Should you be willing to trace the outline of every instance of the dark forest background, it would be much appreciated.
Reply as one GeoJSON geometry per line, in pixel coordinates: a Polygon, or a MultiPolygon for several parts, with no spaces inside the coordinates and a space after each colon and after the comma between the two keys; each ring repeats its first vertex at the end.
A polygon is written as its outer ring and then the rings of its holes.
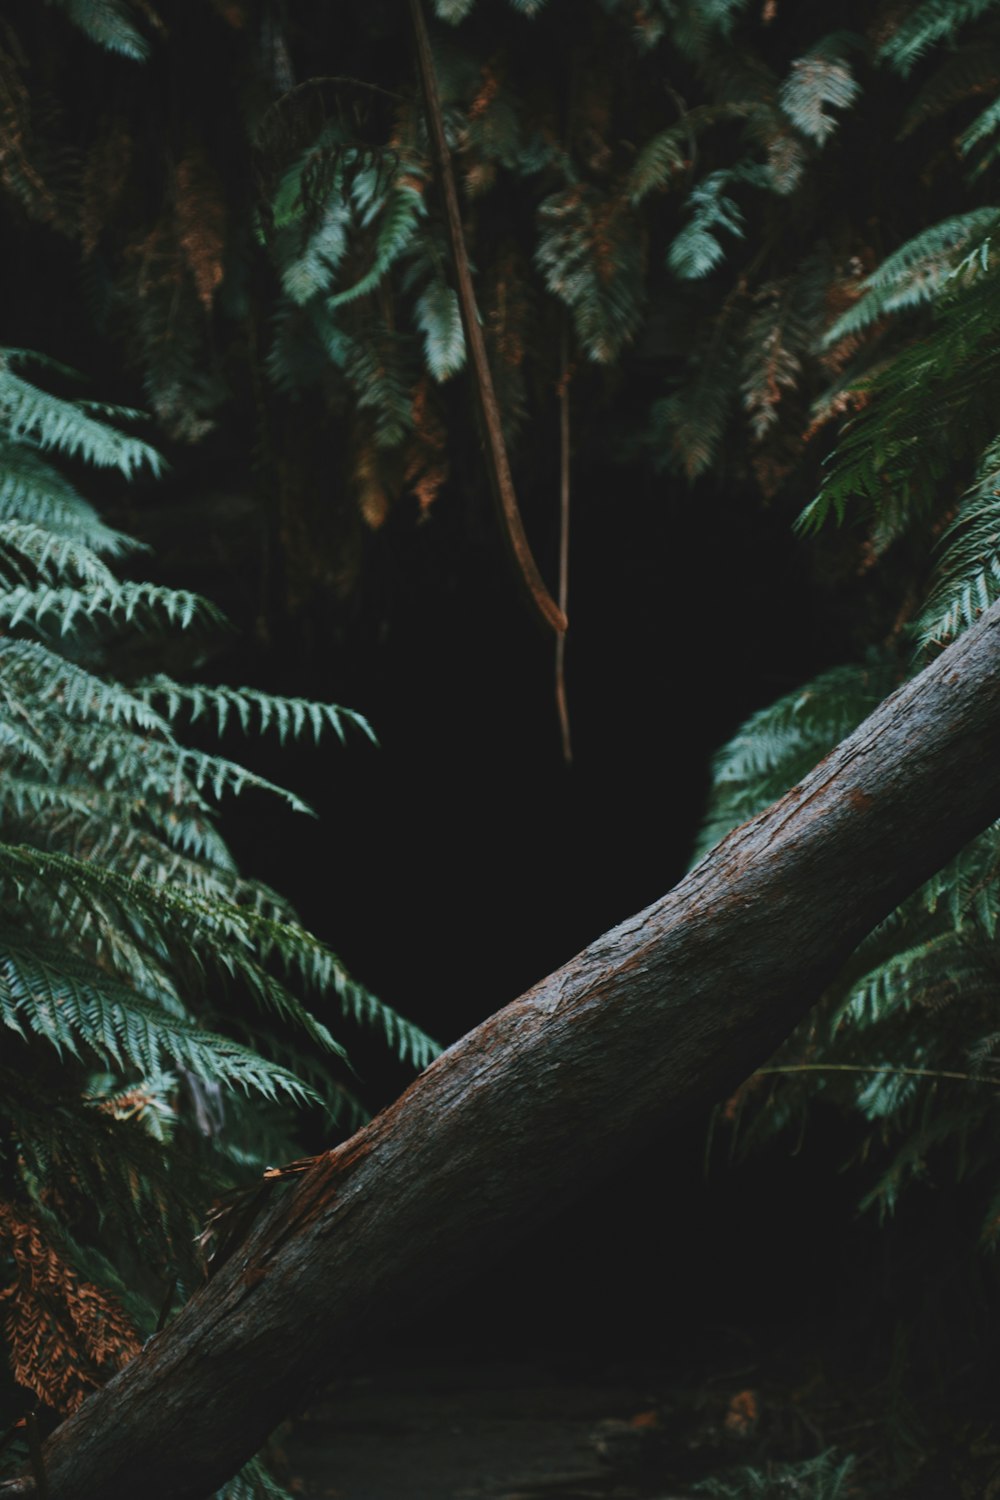
{"type": "MultiPolygon", "coordinates": [[[[994,205],[1000,24],[990,3],[741,4],[736,0],[440,0],[426,7],[463,217],[461,247],[448,241],[405,5],[383,0],[321,8],[286,0],[35,5],[13,0],[0,23],[0,206],[4,273],[0,342],[60,362],[23,373],[57,402],[101,401],[147,414],[105,413],[166,458],[163,474],[93,470],[85,492],[104,520],[149,546],[120,565],[125,577],[208,596],[233,623],[216,641],[107,642],[111,673],[129,685],[151,672],[345,706],[366,716],[378,739],[284,745],[223,734],[222,751],[305,798],[315,820],[251,792],[223,807],[218,824],[243,873],[280,891],[359,982],[445,1046],[683,875],[706,823],[719,835],[784,789],[997,596],[995,398],[1000,392],[994,205]],[[551,591],[559,571],[560,399],[568,399],[570,523],[566,676],[573,763],[564,758],[555,701],[555,637],[530,610],[492,502],[454,286],[455,253],[470,259],[525,530],[551,591]]],[[[473,1299],[419,1314],[419,1336],[485,1349],[533,1346],[702,1358],[721,1328],[841,1328],[830,1352],[910,1404],[931,1365],[945,1368],[938,1391],[960,1403],[994,1313],[997,855],[994,834],[901,912],[892,937],[856,964],[781,1058],[846,1064],[859,1074],[776,1080],[689,1122],[515,1254],[473,1299]]],[[[391,1101],[412,1075],[411,1059],[347,1020],[352,1092],[369,1112],[391,1101]]],[[[5,452],[21,441],[79,468],[79,453],[25,420],[4,387],[5,452]]],[[[330,1123],[312,1104],[290,1132],[302,1151],[330,1143],[330,1123]]]]}

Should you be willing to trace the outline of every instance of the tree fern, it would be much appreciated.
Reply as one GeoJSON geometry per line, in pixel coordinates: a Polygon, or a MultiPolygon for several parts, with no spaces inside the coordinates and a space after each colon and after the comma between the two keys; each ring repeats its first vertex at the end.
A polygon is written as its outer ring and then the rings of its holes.
{"type": "MultiPolygon", "coordinates": [[[[306,1106],[349,1121],[357,1118],[357,1103],[332,1070],[345,1048],[313,1007],[333,1001],[337,1015],[377,1029],[396,1056],[421,1066],[435,1054],[429,1039],[351,979],[330,949],[304,929],[282,898],[240,874],[213,821],[218,798],[252,789],[303,810],[302,800],[227,758],[184,745],[174,727],[182,720],[288,739],[373,733],[363,717],[338,707],[246,689],[182,684],[160,674],[126,685],[108,671],[113,652],[137,630],[217,629],[222,616],[194,594],[118,579],[102,557],[120,554],[127,542],[105,528],[60,472],[36,457],[41,448],[117,469],[126,479],[160,464],[147,445],[123,435],[94,404],[59,399],[13,375],[9,359],[0,365],[0,413],[12,466],[0,486],[6,504],[0,534],[0,748],[0,1017],[10,1074],[0,1117],[0,1196],[14,1203],[6,1252],[30,1254],[76,1297],[74,1277],[97,1275],[92,1306],[112,1308],[115,1295],[140,1308],[136,1253],[160,1276],[176,1265],[191,1284],[191,1230],[213,1196],[289,1145],[288,1111],[306,1106]],[[57,1253],[39,1219],[52,1201],[62,1205],[65,1223],[57,1253]],[[105,1206],[96,1224],[88,1203],[105,1206]]],[[[59,1407],[101,1375],[82,1345],[75,1351],[65,1321],[37,1351],[31,1389],[59,1407]]],[[[15,1294],[7,1327],[19,1379],[26,1368],[15,1294]]],[[[24,1316],[30,1316],[30,1280],[23,1280],[24,1316]]]]}

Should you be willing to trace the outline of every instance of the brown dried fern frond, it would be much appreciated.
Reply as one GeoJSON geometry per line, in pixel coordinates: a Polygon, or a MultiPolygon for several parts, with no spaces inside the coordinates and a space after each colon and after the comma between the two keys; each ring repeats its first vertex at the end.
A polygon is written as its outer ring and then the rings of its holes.
{"type": "Polygon", "coordinates": [[[447,449],[447,430],[435,405],[430,377],[424,374],[415,389],[412,406],[413,433],[407,448],[404,472],[404,481],[407,488],[417,499],[422,517],[426,516],[449,476],[450,466],[447,449]]]}
{"type": "Polygon", "coordinates": [[[60,1413],[70,1413],[113,1372],[138,1354],[141,1342],[122,1310],[111,1296],[83,1278],[46,1237],[36,1219],[26,1210],[0,1200],[0,1242],[13,1267],[13,1281],[0,1291],[0,1303],[5,1304],[3,1324],[14,1379],[60,1413]]]}
{"type": "Polygon", "coordinates": [[[93,254],[114,210],[122,198],[133,156],[133,139],[127,121],[120,116],[115,118],[94,143],[87,154],[82,175],[82,198],[80,218],[80,231],[83,253],[87,257],[93,254]]]}

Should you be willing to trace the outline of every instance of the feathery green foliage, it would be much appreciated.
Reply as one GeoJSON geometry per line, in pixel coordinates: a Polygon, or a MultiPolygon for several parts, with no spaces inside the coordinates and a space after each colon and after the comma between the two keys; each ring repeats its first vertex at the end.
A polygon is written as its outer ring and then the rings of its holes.
{"type": "Polygon", "coordinates": [[[797,1497],[801,1500],[844,1500],[859,1494],[853,1478],[854,1462],[853,1457],[840,1458],[832,1448],[811,1460],[793,1464],[770,1463],[765,1470],[749,1466],[726,1477],[710,1479],[694,1485],[695,1492],[713,1497],[717,1500],[778,1500],[779,1496],[797,1497]]]}
{"type": "MultiPolygon", "coordinates": [[[[13,455],[7,514],[0,521],[0,929],[0,1024],[5,1034],[0,1125],[0,1258],[49,1278],[49,1304],[71,1306],[78,1277],[97,1278],[91,1301],[108,1310],[92,1331],[78,1322],[79,1348],[57,1316],[14,1294],[5,1327],[15,1379],[58,1409],[76,1405],[92,1381],[135,1351],[127,1321],[113,1334],[116,1297],[146,1335],[172,1282],[197,1284],[193,1234],[216,1193],[249,1180],[269,1162],[295,1153],[290,1113],[307,1105],[332,1120],[355,1124],[360,1110],[334,1069],[345,1050],[313,1007],[325,1007],[379,1031],[394,1054],[420,1068],[435,1055],[430,1039],[359,986],[277,895],[239,874],[213,819],[219,797],[252,789],[307,811],[302,800],[234,762],[185,745],[176,730],[183,720],[288,739],[373,733],[364,718],[346,709],[244,689],[183,684],[161,674],[126,684],[111,675],[112,654],[131,633],[217,626],[219,613],[192,594],[117,579],[106,561],[126,548],[54,469],[17,460],[45,448],[132,476],[140,462],[155,472],[159,461],[148,446],[118,430],[93,404],[59,400],[11,375],[3,362],[0,389],[9,393],[4,453],[13,455]]],[[[225,1494],[280,1494],[259,1466],[252,1466],[225,1494]]]]}
{"type": "Polygon", "coordinates": [[[790,71],[780,90],[781,107],[801,133],[821,146],[837,128],[838,117],[829,110],[847,110],[854,104],[860,87],[852,74],[844,53],[861,43],[861,39],[849,33],[835,33],[821,39],[803,56],[794,60],[790,71]]]}
{"type": "Polygon", "coordinates": [[[898,71],[906,75],[926,53],[937,44],[954,41],[963,27],[996,9],[996,0],[923,0],[904,19],[881,46],[880,55],[898,71]]]}

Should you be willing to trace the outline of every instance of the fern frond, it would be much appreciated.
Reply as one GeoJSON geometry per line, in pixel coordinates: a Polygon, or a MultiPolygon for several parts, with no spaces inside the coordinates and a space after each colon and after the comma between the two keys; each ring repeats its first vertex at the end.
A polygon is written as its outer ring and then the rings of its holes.
{"type": "Polygon", "coordinates": [[[981,176],[995,161],[1000,150],[997,134],[1000,129],[1000,96],[986,108],[959,138],[959,146],[963,154],[967,156],[977,153],[978,157],[970,168],[970,178],[975,179],[981,176]]]}
{"type": "Polygon", "coordinates": [[[225,623],[225,616],[214,606],[197,594],[146,583],[113,582],[84,588],[68,586],[14,587],[0,594],[0,616],[11,628],[23,624],[47,632],[54,628],[63,637],[83,622],[132,625],[142,630],[163,629],[164,624],[188,629],[196,623],[218,627],[225,623]]]}
{"type": "Polygon", "coordinates": [[[387,193],[376,195],[364,214],[362,221],[366,225],[378,220],[371,263],[367,271],[353,284],[329,297],[328,304],[331,310],[364,296],[378,286],[388,271],[411,245],[418,225],[425,212],[423,174],[415,162],[408,162],[404,170],[399,171],[387,193]]]}
{"type": "Polygon", "coordinates": [[[961,28],[996,8],[997,0],[923,0],[912,13],[904,18],[879,48],[878,57],[904,76],[908,74],[919,60],[938,42],[952,40],[961,28]]]}
{"type": "Polygon", "coordinates": [[[138,62],[145,62],[150,54],[150,43],[135,24],[132,6],[125,0],[55,0],[68,19],[91,40],[106,50],[138,62]]]}
{"type": "Polygon", "coordinates": [[[0,523],[15,520],[29,521],[46,528],[57,536],[70,538],[87,546],[93,551],[115,557],[139,549],[139,543],[102,523],[96,512],[64,476],[42,459],[38,453],[22,443],[0,438],[0,523]]]}
{"type": "Polygon", "coordinates": [[[690,168],[690,145],[692,134],[689,115],[680,123],[657,134],[643,145],[629,174],[626,185],[630,204],[636,208],[654,191],[667,189],[690,168]]]}
{"type": "Polygon", "coordinates": [[[735,177],[731,170],[721,170],[711,174],[690,191],[686,204],[689,214],[688,222],[671,243],[667,257],[668,268],[681,280],[692,280],[707,276],[725,259],[725,249],[717,234],[723,230],[739,238],[743,237],[743,215],[736,201],[727,195],[726,190],[735,177]]]}
{"type": "Polygon", "coordinates": [[[272,1476],[260,1458],[255,1458],[245,1465],[235,1477],[214,1494],[211,1500],[294,1500],[292,1494],[272,1476]]]}
{"type": "Polygon", "coordinates": [[[842,522],[849,506],[864,504],[874,517],[871,542],[876,556],[940,502],[941,487],[963,456],[978,456],[995,431],[996,400],[1000,389],[1000,351],[994,331],[1000,326],[1000,282],[987,239],[962,260],[932,308],[933,321],[922,338],[907,345],[853,386],[858,408],[844,426],[818,496],[802,513],[796,525],[804,531],[815,530],[832,516],[842,522]]]}
{"type": "Polygon", "coordinates": [[[744,407],[748,414],[752,436],[759,442],[779,420],[779,406],[787,395],[799,387],[805,362],[815,341],[815,329],[822,305],[812,295],[812,281],[807,267],[805,273],[765,284],[754,296],[755,305],[745,327],[742,357],[742,390],[744,407]]]}
{"type": "Polygon", "coordinates": [[[328,290],[347,251],[352,215],[350,203],[341,193],[337,184],[318,222],[310,231],[304,245],[296,256],[286,261],[281,270],[282,288],[295,304],[302,305],[328,290]]]}
{"type": "Polygon", "coordinates": [[[78,1058],[93,1052],[103,1063],[142,1077],[154,1076],[171,1063],[201,1076],[214,1078],[225,1086],[259,1094],[275,1102],[282,1094],[297,1103],[320,1102],[311,1087],[289,1072],[223,1036],[205,1030],[165,1010],[59,947],[36,939],[29,948],[8,933],[0,932],[0,1020],[24,1039],[40,1037],[61,1052],[65,1049],[78,1058]]]}
{"type": "Polygon", "coordinates": [[[677,469],[692,481],[709,470],[719,454],[728,423],[737,401],[739,385],[738,340],[733,321],[735,306],[731,305],[701,328],[683,377],[674,392],[656,401],[651,410],[646,440],[652,449],[653,460],[657,467],[677,469]]]}
{"type": "Polygon", "coordinates": [[[164,699],[166,716],[172,723],[183,707],[193,721],[214,715],[217,733],[222,736],[233,717],[244,733],[264,733],[273,725],[283,745],[290,734],[295,740],[311,729],[316,744],[326,729],[332,729],[342,744],[346,742],[345,725],[360,730],[373,744],[377,742],[371,726],[361,714],[335,705],[297,698],[281,697],[254,689],[181,684],[161,675],[142,683],[136,689],[137,698],[147,704],[164,699]]]}
{"type": "Polygon", "coordinates": [[[76,576],[80,583],[106,588],[116,586],[116,580],[111,570],[89,547],[73,538],[59,537],[46,527],[32,522],[9,520],[0,523],[0,588],[10,586],[3,576],[4,568],[15,585],[40,579],[63,582],[76,576]]]}
{"type": "MultiPolygon", "coordinates": [[[[924,124],[944,114],[967,100],[983,94],[995,95],[1000,77],[1000,51],[985,38],[978,38],[975,42],[963,46],[946,56],[935,72],[923,85],[906,111],[897,138],[906,139],[924,124]]],[[[960,138],[960,148],[967,152],[982,136],[990,133],[989,125],[981,132],[982,113],[973,124],[965,130],[960,138]],[[971,134],[969,145],[964,144],[971,134]]]]}
{"type": "Polygon", "coordinates": [[[345,373],[354,392],[359,411],[371,414],[376,446],[383,449],[391,449],[402,445],[412,428],[412,394],[416,379],[416,352],[412,338],[389,327],[381,314],[373,311],[365,321],[362,335],[350,344],[345,364],[345,373]]]}
{"type": "Polygon", "coordinates": [[[737,102],[724,102],[717,104],[696,106],[686,112],[678,123],[655,135],[642,146],[626,179],[625,189],[632,207],[636,207],[655,191],[668,189],[691,168],[694,148],[699,135],[716,123],[745,119],[753,112],[753,105],[737,102]]]}
{"type": "Polygon", "coordinates": [[[454,289],[441,280],[435,280],[430,282],[416,302],[415,309],[416,320],[424,339],[424,356],[428,367],[435,380],[443,382],[462,369],[466,358],[466,349],[457,294],[454,289]]]}
{"type": "Polygon", "coordinates": [[[956,516],[938,545],[938,560],[932,583],[915,627],[918,645],[922,651],[940,650],[971,624],[1000,596],[1000,438],[984,452],[974,486],[965,494],[956,516]]]}
{"type": "Polygon", "coordinates": [[[838,119],[830,110],[847,110],[853,105],[861,89],[851,71],[845,55],[849,49],[861,44],[861,39],[851,33],[837,32],[824,37],[805,54],[792,62],[791,70],[780,89],[780,105],[795,127],[821,147],[837,127],[838,119]]]}
{"type": "Polygon", "coordinates": [[[643,302],[642,274],[643,248],[637,225],[621,200],[604,197],[584,184],[574,184],[547,197],[538,208],[539,236],[535,257],[549,291],[572,311],[578,340],[590,359],[598,363],[610,363],[633,338],[639,324],[643,302]]]}
{"type": "Polygon", "coordinates": [[[934,300],[949,283],[956,268],[975,242],[986,240],[1000,221],[1000,209],[987,207],[974,209],[939,222],[915,236],[894,252],[861,285],[861,296],[833,325],[825,335],[824,344],[828,347],[893,313],[916,307],[934,300]]]}
{"type": "Polygon", "coordinates": [[[41,1229],[36,1217],[11,1203],[0,1201],[0,1241],[14,1270],[13,1287],[6,1299],[4,1326],[14,1379],[60,1413],[75,1411],[112,1369],[120,1368],[141,1350],[137,1336],[113,1299],[83,1278],[41,1229]]]}
{"type": "Polygon", "coordinates": [[[268,918],[257,911],[210,898],[183,886],[162,887],[61,855],[31,848],[0,845],[0,872],[30,898],[33,891],[42,891],[57,911],[70,912],[99,952],[107,951],[120,960],[109,945],[114,935],[139,934],[147,950],[154,941],[163,957],[173,954],[239,978],[261,1007],[282,1016],[327,1051],[343,1056],[343,1050],[326,1029],[264,965],[272,961],[315,991],[337,995],[344,1013],[379,1029],[401,1057],[422,1065],[437,1054],[436,1044],[350,978],[334,954],[304,929],[268,918]]]}
{"type": "Polygon", "coordinates": [[[846,1500],[856,1492],[853,1480],[855,1461],[853,1457],[840,1458],[835,1449],[829,1449],[814,1459],[792,1464],[769,1463],[764,1470],[748,1466],[732,1474],[701,1481],[693,1486],[695,1493],[704,1494],[716,1500],[770,1500],[779,1495],[797,1496],[804,1500],[846,1500]]]}
{"type": "Polygon", "coordinates": [[[5,1113],[19,1142],[26,1185],[37,1202],[55,1194],[65,1203],[83,1208],[99,1205],[102,1223],[145,1257],[157,1271],[169,1263],[191,1275],[195,1269],[192,1245],[208,1204],[226,1180],[203,1156],[199,1159],[194,1140],[180,1133],[171,1138],[169,1150],[147,1127],[140,1110],[125,1111],[109,1105],[108,1096],[92,1083],[85,1095],[63,1088],[47,1089],[37,1076],[29,1081],[7,1066],[2,1072],[5,1113]]]}
{"type": "Polygon", "coordinates": [[[434,0],[434,7],[436,15],[442,20],[452,25],[456,25],[466,18],[473,8],[476,0],[434,0]]]}
{"type": "Polygon", "coordinates": [[[0,680],[18,688],[35,712],[49,708],[59,715],[81,720],[99,720],[111,725],[123,725],[168,739],[172,737],[167,719],[152,709],[148,696],[141,691],[130,692],[116,682],[85,669],[39,641],[8,637],[0,640],[0,680]]]}
{"type": "Polygon", "coordinates": [[[156,450],[142,440],[129,436],[99,417],[117,414],[114,409],[95,407],[82,401],[69,401],[53,396],[14,373],[8,360],[0,358],[0,422],[10,438],[17,441],[29,440],[43,450],[52,450],[69,457],[78,456],[95,466],[115,468],[128,479],[145,467],[155,476],[161,471],[162,461],[156,450]]]}
{"type": "Polygon", "coordinates": [[[281,799],[295,812],[311,814],[309,806],[293,792],[228,759],[166,741],[128,732],[115,726],[103,725],[99,727],[84,726],[73,737],[73,745],[67,745],[77,763],[86,765],[91,775],[99,775],[106,789],[123,791],[131,787],[134,794],[160,797],[182,807],[186,802],[204,810],[207,806],[197,795],[209,792],[216,801],[226,794],[238,795],[250,788],[281,799]]]}
{"type": "Polygon", "coordinates": [[[753,715],[714,757],[709,811],[697,842],[694,860],[699,860],[734,827],[748,820],[798,782],[881,702],[893,684],[892,663],[875,659],[865,665],[837,667],[823,674],[805,688],[794,691],[753,715]]]}

